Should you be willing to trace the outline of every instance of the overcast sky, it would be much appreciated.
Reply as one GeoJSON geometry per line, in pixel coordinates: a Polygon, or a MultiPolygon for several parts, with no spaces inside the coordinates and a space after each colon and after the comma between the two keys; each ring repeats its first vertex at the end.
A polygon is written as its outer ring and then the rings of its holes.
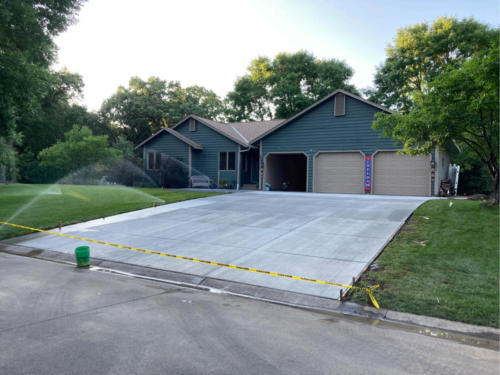
{"type": "Polygon", "coordinates": [[[453,16],[459,18],[473,17],[479,21],[496,27],[499,23],[499,0],[392,0],[220,0],[89,0],[80,11],[77,22],[55,40],[59,48],[57,69],[64,67],[83,76],[85,85],[83,103],[91,110],[99,109],[102,101],[116,92],[119,85],[126,86],[131,76],[138,76],[145,79],[153,75],[166,80],[179,80],[183,86],[197,84],[213,90],[222,97],[231,90],[237,77],[245,74],[249,62],[258,56],[274,57],[277,53],[307,50],[319,58],[334,58],[343,60],[356,71],[351,82],[359,88],[371,87],[375,68],[385,59],[385,49],[396,35],[398,28],[425,21],[431,21],[441,16],[453,16]]]}

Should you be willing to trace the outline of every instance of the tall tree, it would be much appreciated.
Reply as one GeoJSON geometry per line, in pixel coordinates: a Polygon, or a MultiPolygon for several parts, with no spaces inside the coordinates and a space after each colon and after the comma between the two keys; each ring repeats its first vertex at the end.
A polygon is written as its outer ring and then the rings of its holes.
{"type": "Polygon", "coordinates": [[[234,90],[227,95],[227,107],[226,115],[231,120],[260,120],[272,118],[288,118],[304,109],[322,97],[339,88],[358,93],[355,87],[347,83],[353,74],[353,70],[345,63],[334,59],[324,60],[317,59],[308,52],[301,51],[293,54],[280,53],[272,61],[265,57],[260,57],[252,61],[248,69],[248,74],[238,79],[235,84],[234,90]]]}
{"type": "MultiPolygon", "coordinates": [[[[418,96],[428,92],[431,82],[440,74],[451,69],[457,69],[473,55],[488,49],[498,36],[498,29],[493,29],[472,19],[460,20],[442,17],[429,24],[426,22],[400,29],[393,43],[388,47],[386,61],[379,67],[375,77],[375,88],[364,93],[372,100],[379,103],[397,110],[404,114],[412,111],[418,96]]],[[[446,145],[457,145],[459,150],[464,150],[459,159],[465,168],[464,174],[472,173],[466,168],[479,165],[485,165],[478,157],[476,153],[467,150],[468,146],[456,140],[446,145]]],[[[475,191],[487,191],[491,181],[481,178],[484,174],[477,171],[472,172],[480,181],[475,191]]]]}
{"type": "MultiPolygon", "coordinates": [[[[5,0],[0,3],[0,135],[3,143],[12,147],[15,139],[20,139],[16,126],[20,115],[37,110],[51,80],[48,67],[54,60],[56,53],[56,48],[53,39],[56,35],[65,30],[74,20],[75,15],[81,7],[83,0],[5,0]]],[[[0,168],[8,163],[0,154],[0,168]]]]}
{"type": "Polygon", "coordinates": [[[200,86],[182,87],[179,82],[173,81],[168,82],[155,77],[151,77],[145,81],[137,77],[130,78],[128,87],[119,87],[117,92],[103,103],[100,113],[104,119],[112,123],[115,128],[130,141],[137,144],[165,125],[171,126],[190,114],[196,114],[203,117],[217,119],[223,111],[223,106],[221,101],[214,92],[200,86]]]}
{"type": "Polygon", "coordinates": [[[20,113],[17,117],[17,130],[23,134],[23,143],[19,148],[19,152],[32,152],[35,156],[40,151],[62,139],[65,132],[71,129],[72,125],[77,122],[66,124],[66,118],[71,110],[71,106],[70,101],[75,99],[81,95],[83,84],[81,76],[64,70],[60,72],[47,72],[47,85],[42,95],[40,95],[38,105],[30,111],[20,113]]]}
{"type": "Polygon", "coordinates": [[[426,22],[399,29],[394,42],[387,47],[387,59],[377,70],[374,81],[375,88],[366,92],[371,100],[404,112],[409,111],[413,102],[415,94],[421,92],[440,73],[451,67],[457,67],[474,53],[489,46],[498,31],[471,19],[458,20],[454,18],[441,17],[430,24],[426,22]]]}
{"type": "Polygon", "coordinates": [[[404,145],[404,151],[409,154],[427,154],[433,150],[435,146],[453,142],[458,142],[475,154],[480,163],[487,168],[494,187],[494,202],[499,203],[499,107],[500,103],[499,90],[500,71],[498,33],[488,48],[475,53],[456,67],[452,66],[436,76],[417,92],[413,93],[413,102],[409,111],[390,115],[377,114],[377,118],[373,125],[375,129],[381,129],[386,136],[390,136],[404,145]]]}

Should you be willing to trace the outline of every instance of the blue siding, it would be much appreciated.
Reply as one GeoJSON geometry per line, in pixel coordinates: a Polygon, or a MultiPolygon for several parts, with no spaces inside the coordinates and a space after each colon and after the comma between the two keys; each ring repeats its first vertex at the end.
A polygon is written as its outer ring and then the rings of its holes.
{"type": "Polygon", "coordinates": [[[338,150],[360,150],[367,155],[373,154],[376,150],[383,149],[388,150],[402,148],[395,144],[393,140],[382,136],[381,132],[372,130],[374,116],[379,110],[367,104],[346,95],[346,116],[334,117],[334,98],[328,100],[262,139],[263,157],[269,152],[304,151],[309,157],[308,190],[312,191],[313,164],[314,154],[319,151],[338,150]]]}
{"type": "MultiPolygon", "coordinates": [[[[188,164],[189,146],[185,143],[172,135],[165,132],[162,132],[145,145],[146,150],[146,159],[149,155],[147,153],[152,151],[161,152],[175,158],[180,159],[187,165],[188,164]]],[[[146,166],[147,169],[147,163],[146,166]]]]}
{"type": "MultiPolygon", "coordinates": [[[[236,162],[238,159],[238,145],[234,142],[203,124],[196,121],[196,132],[189,131],[188,121],[183,122],[174,129],[203,146],[203,150],[193,150],[192,155],[192,162],[193,174],[197,173],[209,176],[215,183],[218,183],[219,152],[226,151],[232,151],[236,152],[236,162]]],[[[230,183],[236,186],[237,178],[237,171],[221,171],[221,178],[225,178],[230,183]]]]}

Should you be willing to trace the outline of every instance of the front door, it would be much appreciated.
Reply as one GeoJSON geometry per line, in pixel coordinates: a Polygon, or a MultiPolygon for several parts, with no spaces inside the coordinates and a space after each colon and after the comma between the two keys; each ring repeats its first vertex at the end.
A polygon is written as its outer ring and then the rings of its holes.
{"type": "Polygon", "coordinates": [[[258,185],[258,171],[259,153],[259,149],[252,149],[248,151],[241,153],[242,158],[241,173],[241,178],[242,184],[247,184],[258,185]]]}

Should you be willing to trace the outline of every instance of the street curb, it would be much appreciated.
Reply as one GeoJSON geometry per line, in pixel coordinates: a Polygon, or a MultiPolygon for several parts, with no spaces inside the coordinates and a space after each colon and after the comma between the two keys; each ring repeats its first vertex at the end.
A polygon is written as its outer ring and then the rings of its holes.
{"type": "MultiPolygon", "coordinates": [[[[455,335],[454,339],[469,344],[490,347],[488,348],[499,350],[500,330],[492,327],[480,326],[420,315],[383,309],[360,305],[352,302],[343,302],[323,297],[315,296],[213,278],[208,278],[179,272],[163,270],[150,267],[134,265],[114,261],[92,258],[91,263],[96,269],[130,276],[194,288],[202,290],[228,294],[320,312],[338,314],[348,317],[356,317],[419,328],[418,333],[444,338],[451,338],[450,334],[455,335]]],[[[75,260],[73,255],[50,250],[44,250],[20,245],[16,245],[0,242],[0,252],[43,260],[58,262],[75,265],[75,260]]]]}

